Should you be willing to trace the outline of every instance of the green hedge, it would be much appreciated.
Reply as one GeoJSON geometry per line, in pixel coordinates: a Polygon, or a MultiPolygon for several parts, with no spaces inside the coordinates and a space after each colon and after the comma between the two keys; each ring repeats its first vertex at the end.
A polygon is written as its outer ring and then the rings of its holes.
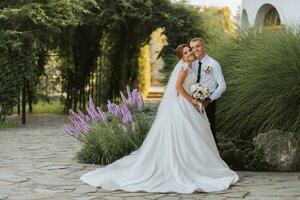
{"type": "Polygon", "coordinates": [[[20,95],[20,91],[27,74],[28,74],[30,65],[28,65],[28,59],[31,59],[31,56],[28,56],[28,51],[25,51],[26,42],[25,38],[21,34],[17,32],[5,31],[1,31],[0,34],[0,96],[0,123],[4,123],[7,113],[11,112],[14,105],[16,105],[18,96],[20,95]]]}
{"type": "Polygon", "coordinates": [[[226,40],[220,43],[216,46],[210,48],[210,53],[221,63],[227,86],[227,90],[225,94],[218,102],[217,114],[218,130],[221,136],[245,139],[251,139],[259,133],[274,129],[280,129],[286,131],[300,133],[300,33],[295,30],[285,30],[281,31],[252,31],[241,33],[234,39],[226,40]]]}

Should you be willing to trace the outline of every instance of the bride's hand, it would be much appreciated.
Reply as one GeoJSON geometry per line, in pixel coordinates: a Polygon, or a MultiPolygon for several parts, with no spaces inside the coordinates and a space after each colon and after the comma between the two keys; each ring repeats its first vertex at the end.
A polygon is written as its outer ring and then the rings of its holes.
{"type": "Polygon", "coordinates": [[[194,105],[198,105],[198,100],[196,99],[192,99],[192,102],[190,102],[194,105]]]}

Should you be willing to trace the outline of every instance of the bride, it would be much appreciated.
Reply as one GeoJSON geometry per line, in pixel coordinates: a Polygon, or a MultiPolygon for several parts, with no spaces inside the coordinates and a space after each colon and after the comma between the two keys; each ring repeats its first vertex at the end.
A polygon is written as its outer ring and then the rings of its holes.
{"type": "Polygon", "coordinates": [[[162,99],[154,122],[143,143],[139,149],[107,166],[87,173],[81,176],[81,180],[90,185],[97,187],[101,187],[106,190],[122,190],[132,192],[142,191],[149,192],[157,192],[164,193],[171,192],[191,194],[195,191],[210,192],[226,190],[230,185],[235,183],[239,180],[239,176],[229,168],[219,155],[210,127],[210,125],[205,112],[198,112],[194,105],[198,103],[189,93],[190,86],[196,83],[197,75],[192,71],[191,66],[193,59],[192,51],[189,45],[184,44],[178,46],[176,50],[179,61],[172,72],[162,99]]]}

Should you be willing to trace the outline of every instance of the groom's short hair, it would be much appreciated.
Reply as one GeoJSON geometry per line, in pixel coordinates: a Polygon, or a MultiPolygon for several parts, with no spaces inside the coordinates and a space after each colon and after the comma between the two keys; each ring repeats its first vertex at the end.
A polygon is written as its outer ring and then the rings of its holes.
{"type": "Polygon", "coordinates": [[[189,42],[191,43],[197,41],[201,42],[203,46],[204,45],[205,45],[204,39],[199,37],[200,38],[194,38],[189,42]]]}

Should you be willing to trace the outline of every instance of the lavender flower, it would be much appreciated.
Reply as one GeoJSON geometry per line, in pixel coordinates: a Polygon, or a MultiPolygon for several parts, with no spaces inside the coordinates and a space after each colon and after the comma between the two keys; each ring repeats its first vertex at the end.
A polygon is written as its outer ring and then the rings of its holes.
{"type": "Polygon", "coordinates": [[[87,120],[86,119],[85,115],[80,111],[77,112],[80,114],[78,114],[71,109],[69,112],[70,116],[70,119],[74,128],[79,132],[88,133],[90,131],[90,127],[87,120]]]}
{"type": "Polygon", "coordinates": [[[126,87],[127,92],[130,105],[132,106],[132,98],[130,89],[128,85],[126,87]]]}
{"type": "Polygon", "coordinates": [[[90,118],[82,113],[79,109],[77,113],[71,109],[70,111],[69,109],[69,118],[70,122],[68,123],[64,122],[62,126],[63,129],[65,133],[75,138],[80,141],[84,141],[83,136],[84,136],[91,131],[91,128],[89,124],[90,118]]]}
{"type": "Polygon", "coordinates": [[[120,91],[121,99],[122,97],[123,104],[127,105],[127,100],[125,96],[122,91],[120,91]]]}
{"type": "Polygon", "coordinates": [[[109,112],[116,116],[121,116],[121,113],[120,106],[115,104],[116,103],[111,103],[108,99],[108,102],[107,107],[109,112]]]}
{"type": "MultiPolygon", "coordinates": [[[[95,122],[101,122],[108,123],[107,118],[104,112],[100,108],[95,106],[92,100],[91,96],[89,96],[89,101],[86,107],[87,111],[87,115],[83,114],[79,109],[76,113],[73,109],[69,110],[69,123],[64,122],[61,126],[65,133],[77,139],[77,140],[85,142],[84,138],[91,130],[91,124],[95,122]]],[[[107,105],[108,110],[112,115],[118,117],[120,121],[120,127],[126,134],[128,131],[128,125],[130,125],[134,133],[135,129],[135,124],[133,116],[130,108],[137,108],[140,112],[142,109],[144,104],[142,96],[140,92],[136,89],[130,91],[130,89],[127,85],[128,100],[122,92],[120,92],[123,104],[118,105],[109,101],[107,105]]]]}
{"type": "Polygon", "coordinates": [[[137,107],[139,111],[141,111],[143,107],[144,104],[142,96],[140,92],[136,89],[135,89],[131,92],[128,86],[126,87],[129,100],[129,105],[134,108],[135,107],[137,107]]]}
{"type": "Polygon", "coordinates": [[[99,107],[97,107],[97,110],[100,116],[99,116],[104,123],[107,123],[107,118],[105,114],[105,112],[101,111],[99,107]]]}
{"type": "Polygon", "coordinates": [[[74,127],[72,127],[69,125],[65,123],[63,123],[62,127],[65,133],[71,136],[75,137],[75,138],[80,140],[81,139],[77,136],[79,135],[80,137],[80,133],[78,132],[77,131],[74,127]]]}
{"type": "Polygon", "coordinates": [[[124,124],[128,124],[133,122],[133,117],[130,111],[126,105],[122,105],[121,110],[121,115],[122,113],[121,117],[123,118],[122,121],[124,124]]]}
{"type": "Polygon", "coordinates": [[[93,121],[101,121],[106,123],[107,121],[105,114],[105,113],[100,110],[100,108],[95,106],[92,100],[91,95],[89,98],[89,102],[87,108],[86,106],[88,114],[90,119],[93,121]]]}

